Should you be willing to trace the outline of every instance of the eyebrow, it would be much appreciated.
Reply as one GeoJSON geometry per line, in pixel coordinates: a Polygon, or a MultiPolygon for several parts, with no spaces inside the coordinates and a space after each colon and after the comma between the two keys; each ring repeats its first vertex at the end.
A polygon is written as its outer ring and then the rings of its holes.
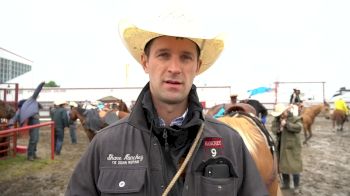
{"type": "MultiPolygon", "coordinates": [[[[160,48],[162,49],[159,49],[155,51],[156,53],[165,52],[170,52],[170,49],[164,48],[160,48]]],[[[182,53],[187,55],[196,56],[196,54],[192,53],[194,52],[186,51],[181,51],[182,53]]]]}

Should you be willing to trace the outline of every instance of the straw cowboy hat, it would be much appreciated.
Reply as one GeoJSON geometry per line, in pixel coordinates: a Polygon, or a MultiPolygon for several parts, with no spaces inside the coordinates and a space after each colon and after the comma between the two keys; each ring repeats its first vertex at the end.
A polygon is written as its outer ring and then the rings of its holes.
{"type": "Polygon", "coordinates": [[[287,110],[289,107],[288,107],[283,104],[276,104],[274,109],[275,110],[271,112],[271,115],[275,117],[276,117],[280,116],[283,112],[287,110]]]}
{"type": "Polygon", "coordinates": [[[223,35],[219,36],[203,35],[207,31],[198,26],[201,22],[196,22],[191,18],[180,10],[175,10],[173,11],[168,11],[164,14],[161,14],[153,18],[149,19],[144,18],[136,24],[138,22],[133,22],[126,20],[121,21],[119,24],[119,33],[124,44],[134,58],[141,64],[141,55],[143,54],[145,45],[151,40],[157,37],[164,36],[171,36],[188,38],[197,44],[201,51],[200,59],[202,60],[202,64],[198,73],[199,74],[205,71],[214,63],[221,53],[224,47],[223,35]]]}
{"type": "Polygon", "coordinates": [[[54,105],[60,106],[59,105],[67,104],[67,102],[63,100],[56,100],[54,101],[54,105]]]}
{"type": "Polygon", "coordinates": [[[70,104],[69,105],[73,107],[78,107],[78,104],[76,102],[72,101],[68,103],[70,104]]]}

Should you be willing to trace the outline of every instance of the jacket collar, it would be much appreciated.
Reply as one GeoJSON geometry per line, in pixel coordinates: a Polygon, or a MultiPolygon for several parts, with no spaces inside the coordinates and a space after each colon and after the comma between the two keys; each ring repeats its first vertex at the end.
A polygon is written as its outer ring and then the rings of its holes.
{"type": "MultiPolygon", "coordinates": [[[[151,124],[155,125],[159,125],[158,119],[159,119],[156,111],[154,107],[148,82],[143,89],[138,97],[131,113],[129,117],[129,123],[134,126],[140,129],[145,130],[149,130],[151,124]]],[[[188,112],[181,128],[185,128],[193,126],[202,123],[204,119],[203,114],[203,110],[198,98],[196,91],[196,86],[192,85],[188,98],[189,100],[188,112]]]]}

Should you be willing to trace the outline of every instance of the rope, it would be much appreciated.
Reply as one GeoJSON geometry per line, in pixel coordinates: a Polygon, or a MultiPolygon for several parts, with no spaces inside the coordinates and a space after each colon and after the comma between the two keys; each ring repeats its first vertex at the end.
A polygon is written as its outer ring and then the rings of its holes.
{"type": "Polygon", "coordinates": [[[175,175],[172,179],[163,193],[162,196],[167,196],[170,191],[180,176],[184,170],[193,154],[196,147],[199,141],[201,136],[204,129],[204,122],[203,122],[200,127],[195,139],[184,161],[175,175]]]}

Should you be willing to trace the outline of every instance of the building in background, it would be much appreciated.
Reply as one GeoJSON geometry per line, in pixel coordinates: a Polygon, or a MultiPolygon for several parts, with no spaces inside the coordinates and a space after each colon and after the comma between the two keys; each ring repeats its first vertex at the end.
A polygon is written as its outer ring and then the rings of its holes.
{"type": "Polygon", "coordinates": [[[0,47],[0,84],[5,83],[10,80],[30,71],[31,71],[33,62],[32,61],[12,52],[0,47]]]}

